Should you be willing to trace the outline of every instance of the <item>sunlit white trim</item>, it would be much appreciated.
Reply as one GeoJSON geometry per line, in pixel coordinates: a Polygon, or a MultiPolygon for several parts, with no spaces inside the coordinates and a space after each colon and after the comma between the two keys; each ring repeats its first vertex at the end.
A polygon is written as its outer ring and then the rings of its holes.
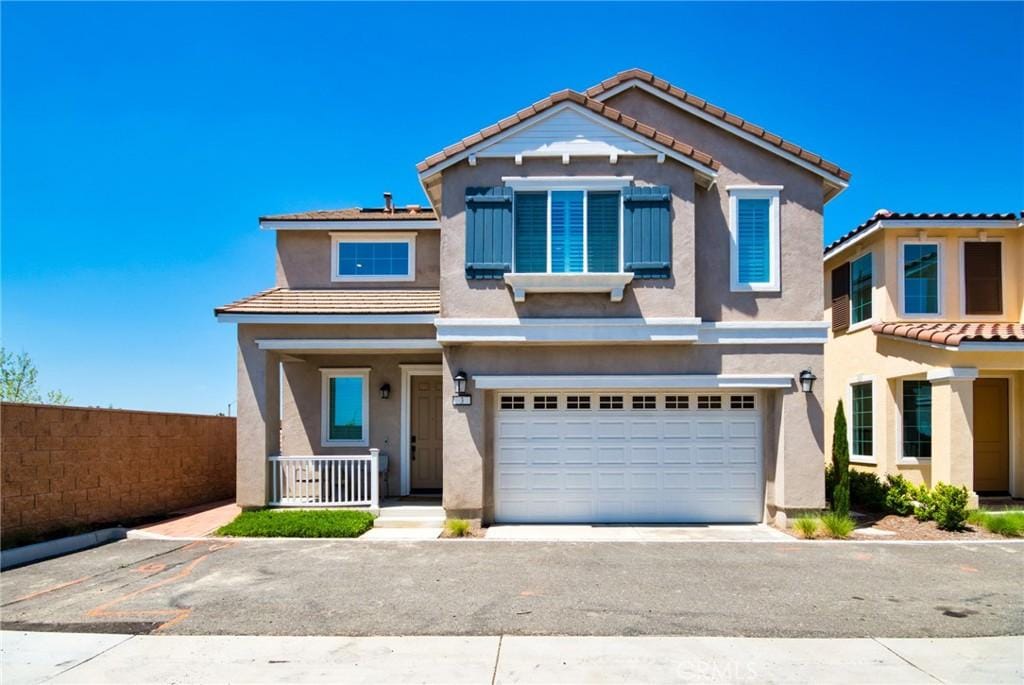
{"type": "Polygon", "coordinates": [[[260,221],[259,225],[262,230],[326,230],[340,231],[357,230],[403,230],[407,231],[424,230],[436,230],[440,228],[440,221],[436,219],[415,220],[307,220],[277,221],[273,220],[260,221]]]}
{"type": "Polygon", "coordinates": [[[978,378],[979,373],[977,368],[971,367],[938,367],[928,371],[926,375],[926,379],[931,382],[944,381],[972,381],[978,378]]]}
{"type": "Polygon", "coordinates": [[[400,492],[402,496],[409,495],[411,491],[411,451],[410,447],[411,425],[411,380],[414,375],[442,375],[442,364],[401,364],[400,415],[400,492]]]}
{"type": "Polygon", "coordinates": [[[722,345],[741,344],[824,344],[828,338],[828,324],[824,322],[751,321],[749,322],[702,322],[698,331],[698,344],[718,344],[722,345]]]}
{"type": "Polygon", "coordinates": [[[633,182],[634,176],[541,176],[521,177],[503,176],[501,180],[507,186],[517,191],[564,190],[582,190],[605,191],[622,190],[633,182]]]}
{"type": "Polygon", "coordinates": [[[380,339],[287,339],[259,339],[255,341],[259,349],[289,352],[336,353],[369,351],[380,352],[400,352],[424,350],[439,350],[441,346],[436,339],[404,339],[400,338],[380,339]]]}
{"type": "Polygon", "coordinates": [[[369,380],[371,369],[367,367],[357,367],[355,368],[320,368],[322,389],[321,400],[321,446],[325,447],[342,446],[369,446],[369,380]],[[330,381],[334,378],[360,378],[362,382],[362,434],[360,439],[348,439],[344,440],[330,439],[329,434],[329,391],[330,381]]]}
{"type": "Polygon", "coordinates": [[[898,284],[897,295],[898,299],[897,308],[900,318],[909,321],[924,319],[941,319],[944,314],[944,262],[945,256],[944,241],[942,237],[933,238],[905,237],[898,240],[897,278],[898,284]],[[935,245],[937,249],[937,255],[936,297],[937,308],[935,312],[909,314],[905,310],[905,245],[935,245]]]}
{"type": "Polygon", "coordinates": [[[689,388],[702,389],[731,388],[770,389],[788,389],[794,386],[795,376],[784,374],[723,374],[717,375],[701,374],[653,375],[513,375],[473,376],[475,387],[482,390],[497,389],[617,389],[661,388],[666,389],[689,388]]]}
{"type": "Polygon", "coordinates": [[[779,197],[782,186],[731,186],[727,188],[729,196],[730,267],[730,291],[735,292],[779,292],[781,277],[780,234],[780,201],[779,197]],[[769,279],[764,282],[740,282],[739,274],[739,201],[749,199],[766,199],[770,200],[769,213],[769,279]]]}
{"type": "Polygon", "coordinates": [[[878,464],[877,457],[873,455],[859,455],[854,452],[855,441],[854,432],[856,422],[853,395],[853,386],[867,385],[871,388],[872,432],[872,452],[877,451],[878,434],[876,420],[879,416],[879,408],[882,404],[883,399],[880,394],[875,392],[875,376],[861,374],[849,379],[846,388],[845,398],[848,413],[850,418],[847,424],[847,438],[851,463],[874,466],[878,464]]]}
{"type": "Polygon", "coordinates": [[[214,316],[219,322],[226,323],[255,324],[433,324],[438,315],[434,314],[284,314],[262,313],[218,313],[214,316]]]}
{"type": "Polygon", "coordinates": [[[331,232],[331,282],[405,282],[414,281],[416,276],[416,233],[411,232],[403,233],[372,233],[368,232],[346,233],[337,233],[331,232]],[[342,242],[351,243],[404,243],[408,246],[407,257],[407,272],[403,274],[373,275],[344,275],[340,273],[340,263],[339,246],[342,242]]]}
{"type": "Polygon", "coordinates": [[[512,289],[515,302],[525,302],[527,293],[608,293],[612,302],[619,302],[623,299],[625,286],[632,281],[634,275],[630,272],[620,273],[504,273],[504,281],[512,289]]]}
{"type": "Polygon", "coordinates": [[[925,230],[964,229],[971,230],[993,230],[1020,229],[1023,225],[1015,220],[998,219],[988,220],[952,220],[948,221],[934,220],[889,220],[879,219],[850,239],[835,246],[823,254],[823,260],[827,261],[833,258],[872,236],[881,229],[896,229],[919,228],[925,230]]]}
{"type": "Polygon", "coordinates": [[[965,261],[966,243],[1000,243],[1000,279],[1005,281],[1007,271],[1007,252],[1004,238],[982,234],[980,236],[960,238],[958,242],[959,300],[960,319],[967,321],[983,321],[1001,317],[1005,314],[1010,298],[1009,289],[1005,287],[1005,282],[1000,284],[1000,309],[999,313],[975,314],[967,314],[967,283],[965,261]]]}

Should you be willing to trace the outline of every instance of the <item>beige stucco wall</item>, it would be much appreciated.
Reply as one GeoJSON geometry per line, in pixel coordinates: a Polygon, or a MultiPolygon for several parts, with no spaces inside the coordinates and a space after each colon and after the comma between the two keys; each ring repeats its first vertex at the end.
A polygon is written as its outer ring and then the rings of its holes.
{"type": "MultiPolygon", "coordinates": [[[[930,484],[953,477],[967,478],[967,465],[973,467],[973,450],[969,437],[973,399],[969,384],[937,384],[933,392],[933,448],[939,455],[919,464],[900,463],[900,380],[925,378],[930,369],[960,367],[977,368],[981,376],[1010,377],[1010,409],[1011,491],[1017,496],[1024,496],[1024,352],[953,351],[873,334],[869,322],[848,333],[830,334],[825,350],[826,457],[832,451],[834,411],[841,397],[849,420],[849,383],[873,379],[875,417],[873,435],[875,464],[858,467],[881,473],[901,473],[913,482],[930,484]],[[957,463],[945,464],[945,452],[956,455],[957,463]]],[[[976,238],[976,231],[954,230],[927,230],[928,240],[936,238],[942,243],[942,317],[925,318],[899,317],[899,238],[919,236],[917,230],[887,229],[859,245],[824,263],[825,319],[831,321],[831,267],[871,252],[875,276],[872,301],[874,321],[899,321],[972,320],[961,316],[960,242],[964,238],[976,238]]],[[[974,317],[978,320],[1018,321],[1024,288],[1017,275],[1024,266],[1021,235],[1010,231],[988,231],[989,237],[1004,237],[1004,316],[974,317]]]]}
{"type": "MultiPolygon", "coordinates": [[[[461,368],[470,376],[473,405],[464,408],[444,404],[445,457],[444,504],[450,514],[493,519],[492,443],[493,393],[473,390],[472,377],[479,375],[609,374],[622,373],[649,374],[709,374],[778,373],[795,374],[808,367],[818,376],[824,375],[819,346],[663,346],[589,346],[584,355],[575,347],[518,347],[512,355],[508,347],[454,346],[444,348],[444,397],[454,393],[451,377],[461,368]]],[[[823,472],[822,391],[819,385],[810,396],[797,390],[795,386],[791,390],[766,392],[764,436],[766,497],[766,514],[773,517],[779,510],[788,511],[818,508],[824,505],[823,472]]]]}
{"type": "Polygon", "coordinates": [[[639,89],[630,89],[609,99],[607,104],[705,152],[721,163],[716,182],[710,190],[696,190],[696,241],[699,258],[695,264],[696,288],[696,315],[708,320],[821,320],[817,305],[821,287],[820,272],[815,265],[820,262],[823,237],[824,190],[820,177],[778,156],[698,118],[680,111],[673,105],[639,89]],[[729,277],[728,185],[784,185],[781,195],[781,293],[731,293],[729,277]]]}
{"type": "Polygon", "coordinates": [[[446,317],[558,317],[563,316],[694,317],[694,176],[690,168],[668,159],[661,165],[651,158],[621,159],[613,166],[606,160],[574,160],[568,167],[555,160],[525,160],[520,167],[506,159],[480,159],[474,168],[464,162],[443,171],[441,257],[442,315],[446,317]],[[465,271],[465,190],[473,186],[501,186],[503,176],[633,176],[637,185],[668,185],[672,193],[672,230],[673,264],[671,279],[633,281],[627,288],[622,302],[613,303],[607,294],[557,294],[529,295],[524,303],[515,303],[510,290],[501,280],[466,280],[465,271]]]}
{"type": "MultiPolygon", "coordinates": [[[[416,276],[414,281],[345,282],[331,282],[332,255],[331,250],[332,241],[330,230],[277,230],[276,285],[280,287],[297,288],[329,288],[336,287],[349,289],[426,288],[437,288],[439,283],[439,230],[427,230],[412,231],[376,231],[380,236],[396,233],[415,233],[416,276]]],[[[374,233],[371,229],[360,230],[353,233],[374,233]]]]}

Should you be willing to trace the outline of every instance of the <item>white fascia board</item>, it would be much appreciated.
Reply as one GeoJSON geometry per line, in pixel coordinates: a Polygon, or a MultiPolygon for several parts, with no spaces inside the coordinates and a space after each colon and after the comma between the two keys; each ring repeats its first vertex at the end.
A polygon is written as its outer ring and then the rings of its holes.
{"type": "MultiPolygon", "coordinates": [[[[1024,351],[1024,342],[1011,342],[1007,341],[999,342],[968,341],[962,343],[957,347],[953,347],[950,349],[968,352],[993,352],[1024,351]]],[[[1024,360],[1021,361],[1022,367],[1024,369],[1024,360]]]]}
{"type": "Polygon", "coordinates": [[[637,87],[687,112],[789,161],[800,166],[821,177],[838,188],[837,192],[830,199],[835,197],[848,187],[848,182],[838,176],[827,171],[762,139],[728,123],[665,92],[637,79],[631,79],[592,98],[602,102],[632,87],[637,87]]]}
{"type": "Polygon", "coordinates": [[[486,390],[493,389],[684,389],[784,389],[793,388],[795,376],[784,374],[754,374],[750,375],[730,374],[680,374],[676,375],[542,375],[474,376],[472,380],[476,389],[486,390]]]}
{"type": "Polygon", "coordinates": [[[440,221],[436,219],[421,220],[386,221],[382,220],[344,221],[316,220],[304,221],[260,221],[260,228],[264,230],[329,230],[336,231],[359,230],[418,230],[431,229],[435,230],[440,228],[440,221]]]}
{"type": "Polygon", "coordinates": [[[292,352],[314,352],[321,353],[374,351],[379,352],[402,352],[424,350],[440,350],[442,346],[434,339],[396,339],[259,339],[255,341],[259,349],[292,352]]]}
{"type": "Polygon", "coordinates": [[[927,381],[974,381],[979,375],[977,368],[971,367],[940,367],[929,370],[926,375],[927,381]]]}
{"type": "Polygon", "coordinates": [[[279,314],[235,313],[218,313],[215,318],[220,322],[225,323],[254,324],[421,324],[432,324],[436,318],[436,314],[391,314],[369,315],[345,314],[279,314]]]}
{"type": "Polygon", "coordinates": [[[630,185],[634,181],[634,176],[538,176],[522,177],[504,176],[500,179],[505,185],[514,189],[523,191],[536,190],[620,190],[630,185]]]}
{"type": "Polygon", "coordinates": [[[545,343],[678,342],[692,343],[697,341],[697,327],[700,320],[695,318],[676,318],[654,319],[628,318],[552,319],[548,318],[526,319],[445,319],[439,318],[435,321],[438,341],[443,344],[468,343],[545,343]]]}
{"type": "Polygon", "coordinates": [[[888,229],[920,229],[925,231],[951,229],[975,230],[1010,229],[1020,229],[1021,225],[1015,220],[952,220],[948,221],[934,220],[893,220],[879,219],[848,241],[837,246],[823,255],[823,261],[827,261],[849,249],[871,236],[879,230],[888,229]]]}
{"type": "Polygon", "coordinates": [[[742,344],[823,344],[827,341],[829,324],[823,321],[801,322],[771,321],[753,322],[706,322],[701,324],[698,334],[698,344],[717,344],[721,345],[742,344]]]}
{"type": "Polygon", "coordinates": [[[713,183],[718,174],[713,169],[658,143],[600,115],[594,113],[584,107],[572,102],[566,102],[551,108],[544,112],[519,123],[490,138],[483,140],[455,155],[419,173],[421,183],[430,177],[482,150],[537,123],[568,109],[571,109],[652,149],[652,154],[662,154],[698,171],[707,177],[713,183]]]}

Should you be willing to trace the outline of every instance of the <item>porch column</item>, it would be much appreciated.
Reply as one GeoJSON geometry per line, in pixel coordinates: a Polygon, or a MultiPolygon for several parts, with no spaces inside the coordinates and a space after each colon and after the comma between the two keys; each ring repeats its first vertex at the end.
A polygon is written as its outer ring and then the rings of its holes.
{"type": "Polygon", "coordinates": [[[970,506],[977,506],[978,498],[973,489],[973,382],[978,376],[977,369],[964,367],[934,369],[928,373],[927,378],[931,383],[932,395],[932,436],[931,485],[939,482],[966,487],[970,494],[970,506]]]}
{"type": "Polygon", "coordinates": [[[277,353],[260,350],[244,327],[240,325],[238,338],[237,447],[236,500],[241,507],[263,507],[268,502],[267,480],[267,457],[280,453],[280,359],[277,353]]]}
{"type": "Polygon", "coordinates": [[[472,377],[474,369],[470,365],[463,368],[470,376],[468,391],[472,396],[472,404],[467,406],[453,406],[451,398],[454,393],[453,377],[462,367],[462,350],[457,347],[446,347],[444,351],[442,372],[443,376],[442,406],[443,424],[443,486],[442,503],[448,517],[480,519],[484,516],[484,459],[487,452],[485,392],[475,389],[472,377]]]}

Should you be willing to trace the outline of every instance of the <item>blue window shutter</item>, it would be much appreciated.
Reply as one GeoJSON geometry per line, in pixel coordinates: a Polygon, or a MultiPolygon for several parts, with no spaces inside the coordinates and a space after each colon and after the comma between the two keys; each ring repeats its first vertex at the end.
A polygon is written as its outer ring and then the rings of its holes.
{"type": "Polygon", "coordinates": [[[738,235],[738,280],[742,283],[764,283],[771,280],[770,269],[770,199],[742,199],[738,199],[738,215],[737,219],[738,235]]]}
{"type": "Polygon", "coordinates": [[[515,271],[521,273],[538,273],[547,271],[547,192],[522,192],[515,194],[515,271]]]}
{"type": "Polygon", "coordinates": [[[551,272],[556,273],[583,273],[583,215],[584,193],[580,191],[552,191],[551,196],[551,272]]]}
{"type": "Polygon", "coordinates": [[[587,200],[587,234],[588,270],[595,273],[619,271],[619,238],[620,194],[616,192],[590,191],[587,200]]]}
{"type": "Polygon", "coordinates": [[[512,211],[513,189],[505,187],[469,187],[466,191],[466,273],[467,279],[501,279],[504,273],[511,271],[513,231],[512,211]]]}
{"type": "Polygon", "coordinates": [[[634,273],[634,278],[669,278],[671,271],[671,194],[668,186],[649,186],[645,187],[626,187],[623,192],[623,214],[624,218],[623,235],[624,265],[625,271],[634,273]]]}

